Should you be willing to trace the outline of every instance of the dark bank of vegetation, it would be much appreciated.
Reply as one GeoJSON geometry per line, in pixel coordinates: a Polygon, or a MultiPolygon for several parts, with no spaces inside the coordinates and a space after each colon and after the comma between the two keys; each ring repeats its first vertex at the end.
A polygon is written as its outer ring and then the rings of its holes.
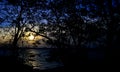
{"type": "MultiPolygon", "coordinates": [[[[118,0],[68,0],[40,0],[42,1],[36,0],[6,0],[9,2],[5,3],[4,7],[0,9],[0,13],[6,15],[0,17],[0,21],[1,27],[4,22],[8,22],[9,23],[9,27],[14,27],[15,29],[15,33],[13,33],[13,39],[11,45],[13,49],[13,54],[16,58],[17,52],[17,48],[18,48],[17,44],[19,40],[23,35],[24,37],[23,33],[26,31],[30,31],[35,32],[35,33],[48,39],[47,43],[51,45],[53,45],[51,46],[58,49],[54,52],[51,51],[52,58],[50,59],[61,59],[65,66],[72,68],[73,67],[78,67],[74,65],[84,65],[86,62],[86,66],[89,63],[95,63],[99,65],[103,63],[104,62],[109,65],[109,63],[118,64],[119,62],[119,53],[118,49],[120,48],[119,42],[120,44],[120,33],[119,35],[120,29],[120,5],[119,7],[120,1],[118,0]],[[89,62],[88,55],[89,50],[93,50],[91,52],[95,50],[97,54],[98,52],[102,53],[104,57],[102,61],[98,61],[99,58],[95,60],[89,62]],[[39,31],[35,31],[32,29],[36,24],[40,27],[39,31]],[[46,24],[39,22],[43,19],[45,19],[49,22],[46,24]],[[56,39],[52,39],[48,36],[47,36],[46,32],[51,32],[50,36],[54,37],[56,39]],[[32,26],[31,28],[27,27],[28,24],[31,24],[32,26]],[[44,26],[48,26],[45,29],[44,26]]],[[[97,55],[100,56],[102,55],[97,55]]]]}

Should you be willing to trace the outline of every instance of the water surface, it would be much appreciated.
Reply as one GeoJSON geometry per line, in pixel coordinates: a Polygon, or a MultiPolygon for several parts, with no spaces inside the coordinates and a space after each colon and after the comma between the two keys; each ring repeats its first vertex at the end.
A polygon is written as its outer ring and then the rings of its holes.
{"type": "Polygon", "coordinates": [[[29,65],[33,67],[33,69],[40,69],[41,70],[54,68],[59,67],[64,65],[59,61],[54,61],[56,60],[50,61],[49,62],[50,54],[50,49],[21,49],[20,52],[20,57],[24,59],[24,64],[25,64],[29,65]]]}

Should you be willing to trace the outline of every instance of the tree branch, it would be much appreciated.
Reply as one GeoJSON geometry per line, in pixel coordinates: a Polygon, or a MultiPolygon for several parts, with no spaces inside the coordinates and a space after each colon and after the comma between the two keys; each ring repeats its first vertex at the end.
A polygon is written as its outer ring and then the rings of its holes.
{"type": "Polygon", "coordinates": [[[40,32],[38,32],[34,31],[29,28],[29,31],[36,33],[36,34],[48,39],[48,41],[49,39],[51,43],[53,43],[53,39],[50,38],[50,37],[40,34],[40,32]]]}

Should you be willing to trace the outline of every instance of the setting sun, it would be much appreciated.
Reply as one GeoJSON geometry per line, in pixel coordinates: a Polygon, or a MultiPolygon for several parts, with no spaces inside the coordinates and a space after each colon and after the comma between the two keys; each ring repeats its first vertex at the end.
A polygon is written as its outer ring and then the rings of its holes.
{"type": "Polygon", "coordinates": [[[32,36],[31,34],[29,37],[29,40],[33,40],[34,38],[33,34],[32,36]]]}

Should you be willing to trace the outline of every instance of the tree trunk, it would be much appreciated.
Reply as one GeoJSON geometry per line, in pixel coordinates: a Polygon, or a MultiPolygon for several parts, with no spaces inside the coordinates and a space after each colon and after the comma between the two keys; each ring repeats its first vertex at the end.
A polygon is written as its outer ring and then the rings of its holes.
{"type": "Polygon", "coordinates": [[[113,12],[112,1],[113,0],[108,0],[108,4],[109,8],[108,7],[109,11],[109,17],[111,21],[107,24],[108,28],[107,35],[107,43],[106,52],[107,56],[106,54],[107,62],[112,63],[113,63],[114,49],[113,41],[114,37],[114,32],[115,34],[114,30],[115,32],[114,24],[115,26],[114,19],[113,13],[114,14],[113,12]]]}
{"type": "Polygon", "coordinates": [[[12,44],[12,46],[13,56],[16,57],[18,56],[18,48],[17,44],[18,40],[18,34],[19,33],[15,34],[12,44]]]}

